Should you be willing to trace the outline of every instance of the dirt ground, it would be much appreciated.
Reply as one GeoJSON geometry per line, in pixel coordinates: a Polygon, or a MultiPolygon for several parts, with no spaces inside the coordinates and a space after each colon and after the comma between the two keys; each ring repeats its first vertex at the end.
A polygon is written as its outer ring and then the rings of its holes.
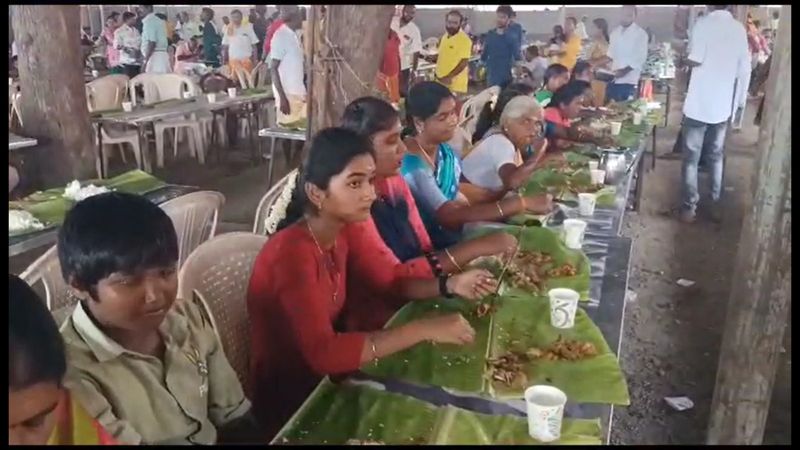
{"type": "MultiPolygon", "coordinates": [[[[634,239],[630,287],[637,299],[628,302],[624,324],[621,363],[628,380],[631,396],[631,407],[615,409],[612,432],[612,444],[704,444],[729,288],[743,216],[749,206],[749,192],[756,148],[757,129],[751,125],[756,105],[750,104],[743,132],[731,134],[726,149],[727,160],[724,197],[725,220],[721,226],[712,224],[702,210],[697,224],[683,225],[667,214],[677,205],[680,182],[680,161],[657,159],[657,169],[646,175],[640,211],[627,216],[624,234],[634,239]],[[694,409],[682,412],[673,411],[662,398],[686,395],[694,401],[694,409]],[[675,283],[682,277],[697,283],[686,289],[675,283]]],[[[226,162],[201,165],[182,156],[175,162],[167,151],[167,168],[156,170],[155,175],[171,183],[193,185],[222,192],[227,200],[221,212],[218,232],[251,230],[256,206],[266,190],[267,164],[254,165],[249,159],[249,151],[228,150],[226,162]]],[[[783,362],[778,373],[765,443],[791,443],[790,362],[789,336],[783,362]]],[[[658,153],[671,151],[680,121],[681,98],[674,98],[669,128],[658,130],[658,153]]],[[[10,259],[12,273],[19,273],[46,248],[10,259]]],[[[274,181],[287,172],[283,152],[278,152],[274,181]]],[[[701,174],[701,192],[707,193],[707,175],[701,174]]],[[[112,172],[119,173],[125,170],[117,165],[112,172]]]]}
{"type": "MultiPolygon", "coordinates": [[[[612,444],[701,444],[705,443],[730,283],[744,214],[749,210],[751,177],[753,172],[758,129],[751,124],[756,105],[750,103],[742,132],[731,133],[725,150],[727,157],[723,196],[724,220],[721,225],[712,224],[703,208],[709,202],[708,175],[700,174],[702,200],[697,224],[685,225],[670,216],[670,211],[679,205],[680,160],[657,159],[656,170],[646,175],[640,211],[627,216],[623,234],[634,239],[629,289],[636,293],[635,300],[628,302],[624,324],[621,363],[628,380],[631,396],[631,407],[616,409],[612,429],[612,444]],[[664,397],[688,397],[695,403],[692,410],[676,412],[664,401],[664,397]],[[692,287],[681,287],[675,283],[680,278],[696,281],[692,287]]],[[[765,443],[786,444],[791,443],[790,368],[790,348],[777,377],[765,443]]],[[[678,130],[682,98],[677,98],[673,105],[669,128],[659,130],[657,147],[660,155],[671,150],[678,130]]]]}

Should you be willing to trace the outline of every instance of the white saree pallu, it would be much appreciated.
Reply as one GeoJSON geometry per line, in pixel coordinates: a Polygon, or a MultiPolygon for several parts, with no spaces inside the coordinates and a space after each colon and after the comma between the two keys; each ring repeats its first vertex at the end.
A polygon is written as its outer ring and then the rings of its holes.
{"type": "Polygon", "coordinates": [[[167,51],[155,51],[149,59],[145,69],[145,73],[158,74],[164,74],[172,72],[170,65],[169,57],[167,51]]]}

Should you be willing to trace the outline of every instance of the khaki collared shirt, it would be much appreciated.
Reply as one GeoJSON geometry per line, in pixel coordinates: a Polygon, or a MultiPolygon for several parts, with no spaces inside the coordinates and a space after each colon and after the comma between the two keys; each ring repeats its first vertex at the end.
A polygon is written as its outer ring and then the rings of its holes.
{"type": "Polygon", "coordinates": [[[172,443],[216,445],[218,428],[246,414],[251,408],[235,373],[226,358],[211,325],[196,305],[178,299],[160,327],[166,348],[163,360],[150,356],[128,351],[103,333],[88,316],[80,303],[61,329],[68,355],[68,371],[66,385],[91,415],[122,444],[159,444],[172,443]]]}

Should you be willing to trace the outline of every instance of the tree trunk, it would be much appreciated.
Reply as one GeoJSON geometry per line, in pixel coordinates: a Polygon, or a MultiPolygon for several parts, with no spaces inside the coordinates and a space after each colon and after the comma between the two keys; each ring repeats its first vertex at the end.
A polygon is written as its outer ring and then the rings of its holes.
{"type": "MultiPolygon", "coordinates": [[[[384,48],[395,6],[391,5],[342,5],[328,5],[323,26],[315,26],[315,33],[318,38],[316,42],[322,44],[315,48],[311,63],[313,72],[310,97],[309,134],[312,136],[321,129],[339,124],[345,107],[352,101],[362,96],[376,94],[373,84],[381,62],[384,48]]],[[[320,17],[317,9],[314,16],[320,17]]]]}
{"type": "Polygon", "coordinates": [[[72,179],[85,179],[94,176],[95,153],[85,91],[80,41],[80,10],[78,5],[11,5],[13,25],[19,54],[18,65],[22,95],[21,100],[21,113],[24,135],[36,138],[40,145],[30,152],[30,165],[25,169],[24,176],[30,179],[34,187],[51,187],[64,184],[72,179]]]}
{"type": "Polygon", "coordinates": [[[784,6],[781,11],[781,20],[768,81],[765,114],[759,137],[756,186],[750,214],[744,220],[727,314],[709,426],[708,444],[758,445],[762,442],[781,345],[790,312],[791,266],[791,6],[784,6]]]}

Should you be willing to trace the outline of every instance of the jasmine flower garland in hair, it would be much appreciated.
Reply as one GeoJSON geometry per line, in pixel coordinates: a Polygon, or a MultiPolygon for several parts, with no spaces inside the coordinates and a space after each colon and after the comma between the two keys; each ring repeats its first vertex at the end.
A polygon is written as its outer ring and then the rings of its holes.
{"type": "Polygon", "coordinates": [[[265,226],[266,234],[269,235],[275,233],[278,225],[286,216],[286,210],[291,200],[294,189],[295,189],[298,176],[298,170],[294,169],[288,176],[289,177],[286,184],[278,197],[271,207],[268,215],[265,220],[265,226]]]}

